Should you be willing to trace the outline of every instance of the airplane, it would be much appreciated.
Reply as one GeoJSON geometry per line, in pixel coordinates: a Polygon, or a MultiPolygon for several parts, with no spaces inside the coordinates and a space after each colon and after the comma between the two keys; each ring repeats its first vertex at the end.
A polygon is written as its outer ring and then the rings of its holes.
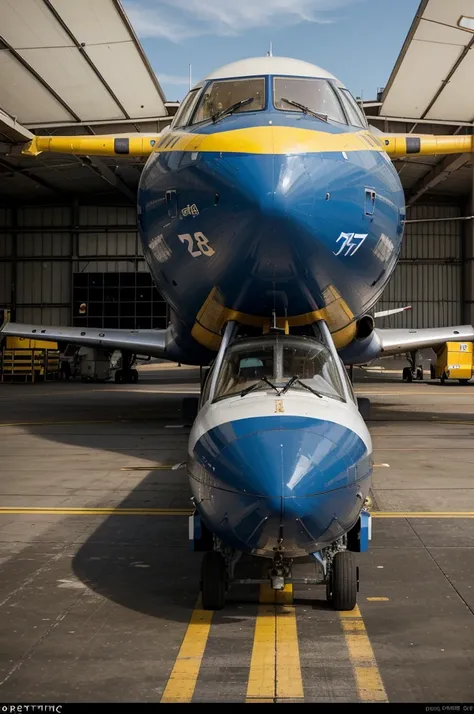
{"type": "Polygon", "coordinates": [[[293,563],[310,561],[317,565],[318,577],[303,581],[325,584],[327,599],[337,611],[354,609],[360,580],[354,553],[368,550],[372,524],[367,504],[373,468],[372,445],[367,425],[368,401],[356,398],[346,368],[392,354],[408,354],[413,367],[418,349],[437,349],[450,340],[474,341],[472,325],[423,329],[378,329],[372,311],[392,275],[399,258],[406,217],[404,193],[391,159],[398,156],[473,152],[472,136],[395,135],[372,132],[360,107],[346,86],[328,71],[302,60],[272,56],[239,60],[214,71],[190,89],[169,126],[160,135],[35,137],[22,150],[33,157],[44,151],[73,154],[147,157],[140,179],[137,200],[138,231],[153,280],[171,308],[171,321],[165,330],[120,330],[4,324],[1,333],[93,346],[106,351],[122,350],[121,381],[135,381],[132,358],[142,354],[209,368],[199,397],[183,400],[183,415],[191,426],[186,462],[194,509],[188,526],[193,549],[204,552],[201,573],[202,606],[206,609],[223,609],[229,589],[236,582],[235,565],[243,552],[264,559],[263,579],[277,592],[293,581],[293,563]]]}

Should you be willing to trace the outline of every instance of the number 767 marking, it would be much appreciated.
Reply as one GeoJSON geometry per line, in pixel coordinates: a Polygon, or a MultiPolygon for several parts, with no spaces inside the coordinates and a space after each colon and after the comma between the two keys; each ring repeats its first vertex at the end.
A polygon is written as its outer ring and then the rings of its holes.
{"type": "Polygon", "coordinates": [[[337,256],[341,254],[345,250],[344,256],[353,256],[361,246],[367,237],[368,234],[347,233],[341,232],[340,236],[337,238],[336,243],[342,240],[343,241],[338,252],[332,252],[337,256]]]}

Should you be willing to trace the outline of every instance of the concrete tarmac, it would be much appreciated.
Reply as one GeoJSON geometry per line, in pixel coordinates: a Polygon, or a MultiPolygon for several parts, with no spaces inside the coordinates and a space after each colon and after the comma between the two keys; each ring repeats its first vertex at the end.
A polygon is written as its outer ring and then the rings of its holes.
{"type": "MultiPolygon", "coordinates": [[[[296,586],[278,602],[270,602],[265,587],[241,586],[231,589],[225,610],[213,613],[201,611],[199,597],[200,555],[189,550],[187,517],[191,504],[184,462],[189,429],[183,426],[180,410],[181,397],[198,392],[197,369],[160,367],[142,369],[138,385],[90,384],[71,382],[0,386],[0,703],[85,702],[412,702],[435,703],[474,703],[474,385],[438,384],[427,381],[404,384],[398,375],[356,373],[356,392],[373,400],[370,428],[374,446],[375,464],[372,493],[373,535],[369,552],[358,556],[361,584],[356,610],[337,614],[326,605],[324,586],[296,586]]],[[[260,565],[245,557],[239,566],[247,574],[260,565]]],[[[314,566],[299,564],[297,575],[313,574],[314,566]]]]}

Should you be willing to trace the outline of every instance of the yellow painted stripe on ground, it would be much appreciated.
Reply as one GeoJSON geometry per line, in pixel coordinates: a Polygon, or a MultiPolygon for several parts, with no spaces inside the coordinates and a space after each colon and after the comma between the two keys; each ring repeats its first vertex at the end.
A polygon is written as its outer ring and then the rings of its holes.
{"type": "Polygon", "coordinates": [[[147,509],[133,508],[61,508],[39,508],[5,507],[0,507],[0,515],[12,514],[33,515],[157,515],[186,516],[192,514],[192,510],[188,509],[154,508],[147,509]]]}
{"type": "Polygon", "coordinates": [[[245,702],[273,700],[275,695],[275,665],[276,627],[275,608],[272,604],[259,605],[255,627],[251,661],[245,702]]]}
{"type": "Polygon", "coordinates": [[[202,609],[200,597],[197,602],[173,668],[161,699],[161,703],[191,703],[209,634],[213,612],[202,609]]]}
{"type": "Polygon", "coordinates": [[[269,583],[260,584],[259,595],[259,604],[266,604],[272,603],[277,604],[292,604],[293,600],[293,588],[292,584],[285,585],[283,590],[277,591],[272,588],[269,583]]]}
{"type": "Polygon", "coordinates": [[[361,702],[388,702],[387,696],[378,668],[366,629],[358,605],[351,611],[340,611],[339,615],[356,681],[358,695],[361,702]]]}
{"type": "Polygon", "coordinates": [[[296,616],[295,607],[287,605],[276,605],[276,699],[304,699],[304,694],[300,661],[296,616]]]}
{"type": "Polygon", "coordinates": [[[373,602],[384,601],[389,601],[389,598],[387,597],[366,597],[367,601],[373,602]]]}

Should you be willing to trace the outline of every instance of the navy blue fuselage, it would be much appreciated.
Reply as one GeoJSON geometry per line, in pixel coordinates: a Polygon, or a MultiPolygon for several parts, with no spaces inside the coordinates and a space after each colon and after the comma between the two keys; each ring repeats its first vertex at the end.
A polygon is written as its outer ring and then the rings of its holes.
{"type": "Polygon", "coordinates": [[[266,110],[233,114],[214,123],[210,120],[165,133],[142,171],[138,196],[139,228],[145,256],[156,284],[171,307],[186,363],[208,363],[210,351],[218,349],[222,324],[233,315],[244,324],[259,325],[273,316],[289,319],[290,327],[307,324],[323,311],[339,350],[353,339],[356,320],[373,306],[395,268],[401,244],[405,214],[403,191],[398,176],[378,138],[372,136],[369,131],[299,113],[276,110],[271,102],[271,77],[267,78],[266,110]]]}

